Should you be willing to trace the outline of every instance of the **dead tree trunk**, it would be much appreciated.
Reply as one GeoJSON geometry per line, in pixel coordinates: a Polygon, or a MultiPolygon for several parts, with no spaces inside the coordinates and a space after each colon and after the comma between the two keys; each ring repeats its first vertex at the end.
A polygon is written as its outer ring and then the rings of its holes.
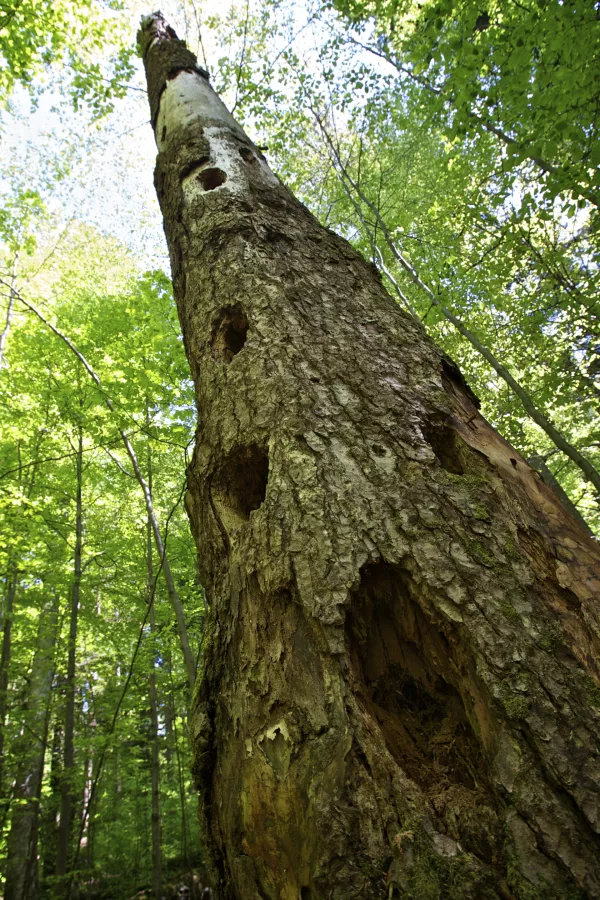
{"type": "Polygon", "coordinates": [[[297,900],[409,898],[600,897],[599,618],[600,552],[522,457],[488,426],[462,376],[383,289],[376,272],[341,238],[322,227],[273,175],[260,152],[221,104],[193,57],[158,14],[144,21],[141,36],[158,154],[156,180],[170,253],[175,295],[196,392],[200,428],[189,475],[188,509],[211,605],[203,667],[191,722],[202,825],[220,898],[297,900]]]}

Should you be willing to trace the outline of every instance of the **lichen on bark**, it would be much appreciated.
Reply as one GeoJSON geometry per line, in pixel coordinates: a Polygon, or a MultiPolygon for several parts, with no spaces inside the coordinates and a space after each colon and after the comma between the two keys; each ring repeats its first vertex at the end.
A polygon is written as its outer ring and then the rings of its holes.
{"type": "MultiPolygon", "coordinates": [[[[204,76],[187,67],[168,71],[154,120],[158,150],[155,178],[170,254],[175,296],[196,393],[199,431],[188,475],[187,506],[210,608],[201,673],[191,717],[195,778],[200,797],[200,818],[220,898],[304,900],[398,897],[600,897],[598,549],[531,468],[483,419],[460,373],[386,293],[373,269],[346,241],[320,225],[271,172],[264,158],[214,94],[204,76]]],[[[145,65],[152,85],[158,53],[163,65],[174,39],[153,17],[144,26],[145,65]]]]}

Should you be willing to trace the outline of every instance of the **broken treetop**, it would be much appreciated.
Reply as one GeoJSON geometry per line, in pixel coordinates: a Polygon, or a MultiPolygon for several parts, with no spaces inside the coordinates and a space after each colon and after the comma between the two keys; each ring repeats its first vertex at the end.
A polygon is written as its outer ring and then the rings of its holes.
{"type": "Polygon", "coordinates": [[[138,33],[138,47],[146,65],[148,84],[148,94],[152,126],[155,128],[162,93],[166,86],[167,81],[183,70],[198,73],[208,80],[210,76],[203,68],[197,65],[197,58],[187,47],[185,41],[179,39],[174,31],[168,24],[159,11],[149,16],[142,17],[141,27],[138,33]]]}

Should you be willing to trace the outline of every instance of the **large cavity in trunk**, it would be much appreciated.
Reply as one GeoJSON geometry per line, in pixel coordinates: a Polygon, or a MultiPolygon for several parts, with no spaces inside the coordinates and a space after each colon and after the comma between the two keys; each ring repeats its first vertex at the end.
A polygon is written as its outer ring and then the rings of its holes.
{"type": "Polygon", "coordinates": [[[460,437],[456,434],[450,426],[446,425],[442,425],[436,427],[432,426],[424,430],[424,437],[430,445],[440,465],[447,471],[453,474],[460,475],[464,474],[463,464],[461,460],[461,444],[464,448],[464,443],[460,437]]]}
{"type": "Polygon", "coordinates": [[[211,336],[211,348],[213,357],[228,363],[242,350],[245,344],[248,330],[248,320],[240,303],[222,309],[214,323],[211,336]]]}
{"type": "Polygon", "coordinates": [[[347,624],[347,642],[359,702],[377,723],[387,749],[398,765],[427,795],[438,818],[436,826],[488,863],[498,863],[501,843],[495,800],[489,778],[489,762],[485,747],[491,740],[491,725],[483,690],[477,678],[470,653],[448,627],[440,628],[411,596],[408,579],[400,568],[383,562],[365,565],[361,570],[359,586],[353,593],[347,624]]]}
{"type": "Polygon", "coordinates": [[[267,487],[269,462],[267,451],[255,444],[244,447],[236,447],[230,451],[219,468],[213,476],[211,484],[212,501],[221,514],[221,518],[227,529],[238,526],[248,520],[251,512],[259,508],[264,501],[267,487]]]}

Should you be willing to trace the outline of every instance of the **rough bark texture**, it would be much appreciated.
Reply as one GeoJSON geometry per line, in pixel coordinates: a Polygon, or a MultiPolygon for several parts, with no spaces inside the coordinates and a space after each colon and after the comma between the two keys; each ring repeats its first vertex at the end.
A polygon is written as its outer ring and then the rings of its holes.
{"type": "MultiPolygon", "coordinates": [[[[211,606],[202,673],[195,697],[191,726],[203,829],[220,898],[302,900],[399,897],[548,898],[600,897],[598,549],[532,469],[483,419],[459,372],[385,292],[374,269],[338,236],[323,228],[271,173],[262,156],[197,72],[169,70],[155,118],[158,149],[156,181],[171,258],[175,294],[196,392],[199,424],[186,501],[211,606]]],[[[171,39],[154,18],[146,21],[141,40],[148,72],[171,39]]]]}

